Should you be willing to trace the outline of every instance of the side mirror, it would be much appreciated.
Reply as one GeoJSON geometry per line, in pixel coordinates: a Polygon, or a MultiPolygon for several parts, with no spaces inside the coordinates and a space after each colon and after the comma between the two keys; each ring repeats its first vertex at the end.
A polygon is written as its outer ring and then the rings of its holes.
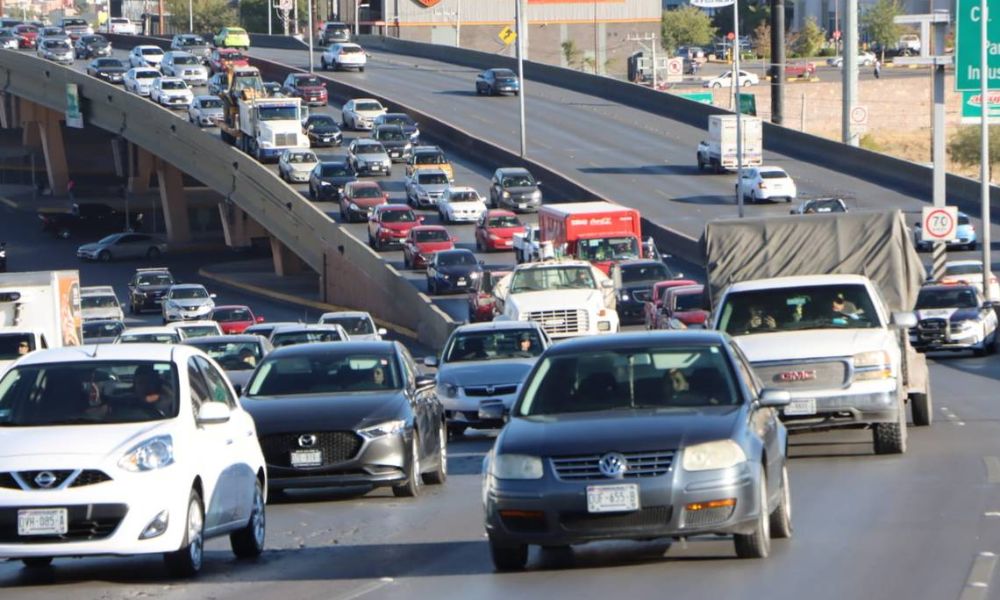
{"type": "Polygon", "coordinates": [[[255,319],[255,323],[264,323],[265,320],[263,316],[258,315],[255,319]]]}
{"type": "Polygon", "coordinates": [[[432,374],[424,374],[415,376],[415,384],[417,388],[422,388],[431,387],[436,384],[436,376],[432,374]]]}
{"type": "Polygon", "coordinates": [[[424,366],[431,367],[437,367],[439,363],[436,356],[426,356],[423,360],[424,366]]]}
{"type": "Polygon", "coordinates": [[[212,299],[216,299],[217,298],[217,294],[213,293],[208,296],[212,299]]]}
{"type": "Polygon", "coordinates": [[[227,404],[220,402],[205,402],[199,410],[196,420],[197,425],[208,425],[225,423],[229,421],[230,417],[230,409],[227,404]]]}
{"type": "Polygon", "coordinates": [[[983,309],[995,309],[998,305],[999,304],[995,301],[984,301],[981,307],[983,309]]]}
{"type": "Polygon", "coordinates": [[[387,335],[388,333],[386,328],[378,328],[377,331],[378,335],[383,336],[387,335]]]}
{"type": "Polygon", "coordinates": [[[613,289],[614,285],[612,281],[608,280],[602,280],[600,286],[601,288],[606,289],[613,289]]]}
{"type": "Polygon", "coordinates": [[[791,401],[791,394],[786,390],[782,390],[771,388],[767,388],[762,391],[758,399],[759,406],[764,407],[783,407],[788,405],[791,401]]]}
{"type": "Polygon", "coordinates": [[[914,312],[893,312],[891,318],[891,323],[897,327],[910,329],[917,326],[918,321],[914,312]]]}
{"type": "Polygon", "coordinates": [[[417,218],[417,222],[419,223],[423,223],[424,221],[424,217],[422,216],[418,216],[417,218]]]}
{"type": "Polygon", "coordinates": [[[243,391],[243,387],[242,384],[234,384],[234,390],[237,395],[237,396],[241,396],[243,391]]]}

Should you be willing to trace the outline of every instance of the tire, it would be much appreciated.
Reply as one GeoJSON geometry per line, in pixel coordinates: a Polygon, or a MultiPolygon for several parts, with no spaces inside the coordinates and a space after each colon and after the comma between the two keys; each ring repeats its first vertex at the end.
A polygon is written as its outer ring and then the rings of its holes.
{"type": "Polygon", "coordinates": [[[748,534],[734,534],[733,539],[737,557],[745,559],[765,558],[769,555],[770,547],[770,516],[767,507],[767,484],[766,477],[762,464],[760,471],[758,487],[759,491],[759,516],[752,533],[748,534]]]}
{"type": "Polygon", "coordinates": [[[251,559],[259,557],[263,551],[266,532],[266,519],[264,493],[260,480],[256,480],[255,485],[252,511],[246,527],[230,534],[230,545],[235,556],[240,559],[251,559]]]}
{"type": "Polygon", "coordinates": [[[52,557],[39,556],[41,557],[30,557],[22,558],[21,560],[25,568],[32,569],[38,569],[50,567],[53,560],[52,557]]]}
{"type": "Polygon", "coordinates": [[[417,497],[420,493],[422,481],[420,470],[420,461],[418,445],[418,440],[419,432],[414,428],[411,444],[411,455],[407,467],[407,479],[406,483],[393,487],[392,491],[395,497],[417,497]]]}
{"type": "Polygon", "coordinates": [[[195,488],[190,491],[187,515],[187,528],[181,548],[175,551],[164,554],[164,560],[168,570],[174,577],[190,577],[198,573],[202,569],[204,550],[204,510],[201,496],[195,488]]]}
{"type": "Polygon", "coordinates": [[[905,410],[901,407],[898,421],[894,423],[876,423],[873,427],[873,444],[875,453],[879,455],[892,454],[902,454],[906,452],[907,442],[907,435],[906,414],[905,410]]]}
{"type": "Polygon", "coordinates": [[[712,84],[712,88],[715,89],[721,89],[722,86],[720,82],[715,82],[712,84]]]}
{"type": "Polygon", "coordinates": [[[359,72],[363,73],[365,71],[365,67],[360,67],[359,70],[359,72]]]}
{"type": "Polygon", "coordinates": [[[437,464],[434,470],[423,475],[423,480],[425,484],[438,485],[443,484],[447,479],[447,451],[448,431],[446,423],[442,423],[439,429],[439,452],[437,464]]]}
{"type": "Polygon", "coordinates": [[[453,424],[448,426],[448,434],[453,438],[455,438],[463,436],[467,428],[467,425],[457,425],[453,424]]]}
{"type": "Polygon", "coordinates": [[[409,270],[412,268],[411,265],[409,258],[406,252],[404,252],[404,269],[409,270]]]}
{"type": "Polygon", "coordinates": [[[489,539],[489,545],[491,557],[494,566],[497,571],[520,571],[524,569],[527,563],[528,553],[528,546],[524,544],[514,545],[502,545],[496,542],[491,536],[489,539]]]}
{"type": "Polygon", "coordinates": [[[111,258],[112,258],[111,253],[107,250],[102,250],[98,255],[98,260],[105,263],[110,262],[111,258]]]}
{"type": "Polygon", "coordinates": [[[427,278],[427,286],[428,294],[434,296],[432,295],[437,295],[437,287],[433,279],[427,278]]]}
{"type": "Polygon", "coordinates": [[[130,301],[129,306],[129,308],[130,314],[135,315],[139,314],[139,312],[136,305],[134,301],[130,301]]]}
{"type": "Polygon", "coordinates": [[[309,189],[309,196],[311,200],[316,200],[316,193],[313,187],[310,184],[309,189]]]}
{"type": "Polygon", "coordinates": [[[925,393],[917,393],[911,394],[909,399],[911,407],[912,419],[913,425],[920,427],[930,426],[933,421],[933,404],[930,389],[925,393]]]}
{"type": "Polygon", "coordinates": [[[151,260],[155,260],[159,258],[162,252],[156,247],[152,247],[147,250],[146,257],[151,260]]]}
{"type": "Polygon", "coordinates": [[[781,475],[781,498],[778,505],[770,514],[770,525],[771,537],[774,539],[787,539],[792,537],[793,532],[791,498],[789,482],[787,470],[787,465],[783,465],[781,475]]]}
{"type": "Polygon", "coordinates": [[[481,240],[477,235],[476,238],[476,246],[477,252],[483,252],[483,246],[481,240]]]}
{"type": "Polygon", "coordinates": [[[697,166],[699,171],[704,171],[705,167],[705,165],[702,161],[700,155],[696,158],[697,162],[697,166]]]}
{"type": "Polygon", "coordinates": [[[325,60],[325,58],[321,58],[321,67],[323,71],[329,70],[328,65],[325,60]]]}

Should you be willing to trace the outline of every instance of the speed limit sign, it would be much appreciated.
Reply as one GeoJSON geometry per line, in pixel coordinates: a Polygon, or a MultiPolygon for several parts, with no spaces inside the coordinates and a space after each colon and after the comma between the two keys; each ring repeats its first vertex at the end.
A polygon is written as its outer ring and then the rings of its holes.
{"type": "Polygon", "coordinates": [[[922,242],[945,242],[952,241],[956,238],[957,222],[957,207],[925,207],[922,209],[921,232],[922,242]]]}

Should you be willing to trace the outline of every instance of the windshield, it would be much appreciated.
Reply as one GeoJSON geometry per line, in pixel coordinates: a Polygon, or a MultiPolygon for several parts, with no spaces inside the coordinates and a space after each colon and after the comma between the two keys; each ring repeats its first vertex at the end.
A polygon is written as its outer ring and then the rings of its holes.
{"type": "Polygon", "coordinates": [[[733,335],[812,329],[863,328],[876,328],[882,325],[864,285],[856,284],[813,286],[746,291],[728,294],[720,308],[719,329],[733,335]]]}
{"type": "Polygon", "coordinates": [[[188,326],[184,326],[181,328],[186,338],[193,338],[220,335],[219,329],[215,326],[203,325],[192,325],[188,326]]]}
{"type": "Polygon", "coordinates": [[[495,77],[499,79],[502,78],[512,78],[516,77],[512,71],[505,69],[496,69],[492,72],[494,72],[495,77]]]}
{"type": "Polygon", "coordinates": [[[103,68],[124,68],[124,63],[117,59],[107,58],[103,58],[96,61],[96,66],[103,68]]]}
{"type": "Polygon", "coordinates": [[[646,409],[675,409],[679,408],[736,405],[741,401],[729,366],[720,346],[702,347],[634,348],[575,355],[560,355],[544,358],[526,385],[525,392],[514,413],[521,416],[535,416],[596,411],[646,409]]]}
{"type": "Polygon", "coordinates": [[[85,361],[22,366],[9,371],[0,382],[0,427],[68,425],[157,421],[178,415],[177,386],[177,374],[172,364],[167,362],[127,361],[85,361]]]}
{"type": "Polygon", "coordinates": [[[317,77],[313,76],[306,76],[302,77],[298,77],[294,78],[294,85],[297,87],[310,87],[321,86],[322,82],[317,77]]]}
{"type": "Polygon", "coordinates": [[[253,320],[253,317],[249,310],[245,308],[222,308],[213,310],[212,319],[219,322],[243,322],[253,320]]]}
{"type": "Polygon", "coordinates": [[[976,291],[970,287],[956,287],[952,288],[924,288],[919,293],[916,305],[916,310],[927,309],[952,308],[975,308],[979,306],[976,291]]]}
{"type": "Polygon", "coordinates": [[[659,263],[652,264],[628,265],[621,266],[621,279],[623,284],[645,281],[659,281],[669,279],[670,275],[666,265],[659,263]]]}
{"type": "Polygon", "coordinates": [[[202,109],[222,109],[222,102],[218,99],[207,98],[200,100],[200,105],[202,109]]]}
{"type": "Polygon", "coordinates": [[[541,268],[527,269],[516,272],[512,278],[510,289],[511,293],[565,289],[596,289],[596,283],[589,267],[555,267],[553,268],[541,268]]]}
{"type": "Polygon", "coordinates": [[[154,286],[169,285],[173,284],[173,280],[171,276],[166,274],[152,274],[150,275],[141,275],[138,279],[138,285],[149,286],[154,286]]]}
{"type": "Polygon", "coordinates": [[[62,24],[63,27],[72,26],[87,26],[87,22],[82,19],[74,19],[66,18],[68,19],[63,19],[62,24]]]}
{"type": "Polygon", "coordinates": [[[59,41],[51,41],[46,43],[46,47],[53,50],[68,50],[70,49],[69,45],[65,42],[59,41]]]}
{"type": "Polygon", "coordinates": [[[192,37],[186,36],[179,39],[179,45],[184,46],[207,45],[205,41],[198,37],[192,37]]]}
{"type": "Polygon", "coordinates": [[[291,106],[263,106],[258,108],[258,113],[260,120],[265,121],[288,120],[293,120],[298,121],[299,117],[297,107],[293,105],[291,106]]]}
{"type": "Polygon", "coordinates": [[[208,342],[195,340],[186,342],[186,344],[199,348],[220,364],[223,369],[229,371],[244,371],[254,369],[264,356],[261,347],[257,342],[218,342],[214,341],[208,342]]]}
{"type": "Polygon", "coordinates": [[[113,338],[118,336],[125,328],[124,323],[119,321],[109,322],[91,322],[83,322],[83,334],[85,342],[89,338],[113,338]]]}
{"type": "Polygon", "coordinates": [[[328,116],[323,115],[321,116],[315,116],[310,118],[307,125],[314,127],[321,128],[337,127],[336,123],[333,118],[328,116]]]}
{"type": "Polygon", "coordinates": [[[159,48],[142,48],[140,51],[142,55],[146,56],[155,55],[163,55],[163,50],[159,48]]]}
{"type": "MultiPolygon", "coordinates": [[[[382,198],[383,196],[381,189],[376,186],[364,185],[366,186],[354,186],[350,194],[353,198],[382,198]]],[[[387,216],[384,220],[391,220],[391,217],[387,216]]]]}
{"type": "Polygon", "coordinates": [[[222,61],[239,61],[247,59],[245,55],[238,51],[231,51],[227,52],[219,52],[219,59],[222,61]]]}
{"type": "Polygon", "coordinates": [[[535,185],[533,178],[529,175],[515,175],[511,176],[503,177],[502,184],[503,187],[527,187],[535,185]]]}
{"type": "Polygon", "coordinates": [[[276,332],[272,334],[271,340],[273,347],[280,347],[307,343],[326,342],[333,342],[342,341],[340,334],[334,330],[318,330],[308,331],[296,330],[298,331],[276,332]]]}
{"type": "Polygon", "coordinates": [[[543,350],[541,340],[536,330],[511,330],[470,332],[454,335],[446,347],[443,353],[445,363],[469,361],[480,361],[515,358],[529,358],[539,356],[543,350]]]}
{"type": "Polygon", "coordinates": [[[417,177],[419,185],[444,185],[448,184],[448,179],[446,174],[442,173],[428,173],[419,173],[417,177]]]}
{"type": "Polygon", "coordinates": [[[448,200],[450,203],[477,202],[481,200],[481,199],[477,192],[471,190],[463,191],[453,191],[448,196],[448,200]]]}
{"type": "MultiPolygon", "coordinates": [[[[638,240],[632,237],[613,237],[611,238],[583,239],[577,241],[577,258],[589,261],[602,261],[634,259],[639,257],[639,245],[638,240]]],[[[657,279],[666,279],[669,275],[665,275],[657,279]]],[[[664,273],[667,272],[664,266],[664,273]]]]}
{"type": "Polygon", "coordinates": [[[407,115],[403,114],[388,114],[383,117],[382,122],[387,124],[406,125],[414,125],[415,123],[412,118],[407,115]]]}
{"type": "Polygon", "coordinates": [[[487,222],[487,226],[493,228],[505,228],[522,227],[523,225],[517,217],[513,215],[503,215],[489,218],[487,222]]]}
{"type": "Polygon", "coordinates": [[[368,317],[360,316],[328,316],[323,319],[323,324],[337,324],[342,326],[349,335],[369,335],[374,333],[374,329],[371,321],[368,317]]]}
{"type": "Polygon", "coordinates": [[[31,334],[25,333],[10,333],[6,334],[0,334],[0,360],[12,361],[20,358],[20,356],[36,349],[34,338],[31,334]]]}
{"type": "Polygon", "coordinates": [[[200,299],[209,297],[208,292],[203,288],[175,288],[170,291],[170,299],[200,299]]]}
{"type": "Polygon", "coordinates": [[[381,212],[381,222],[415,222],[416,218],[413,212],[409,210],[389,210],[381,212]]]}
{"type": "Polygon", "coordinates": [[[773,171],[759,171],[759,174],[762,179],[784,179],[789,176],[783,171],[779,170],[775,170],[773,171]]]}
{"type": "Polygon", "coordinates": [[[391,354],[360,354],[348,355],[324,353],[311,356],[288,356],[266,359],[247,387],[247,396],[287,396],[292,395],[394,390],[402,388],[401,380],[391,354]]]}
{"type": "Polygon", "coordinates": [[[946,265],[945,272],[945,276],[956,275],[973,275],[980,279],[982,278],[982,263],[972,263],[968,264],[958,264],[946,265]]]}
{"type": "Polygon", "coordinates": [[[174,63],[180,65],[201,65],[201,61],[193,56],[174,56],[174,63]]]}
{"type": "Polygon", "coordinates": [[[444,252],[436,254],[438,266],[473,266],[478,264],[476,257],[470,252],[463,251],[461,252],[444,252]]]}
{"type": "Polygon", "coordinates": [[[378,139],[381,141],[409,141],[409,136],[404,135],[401,131],[397,130],[382,130],[378,132],[378,139]]]}
{"type": "Polygon", "coordinates": [[[844,207],[839,200],[822,200],[808,203],[804,212],[813,213],[845,212],[844,207]]]}
{"type": "Polygon", "coordinates": [[[341,54],[356,54],[364,52],[360,47],[354,46],[341,46],[341,54]]]}
{"type": "Polygon", "coordinates": [[[346,164],[335,164],[331,165],[322,165],[321,176],[326,177],[340,177],[353,175],[350,169],[346,164]]]}
{"type": "Polygon", "coordinates": [[[378,103],[376,102],[361,102],[355,104],[355,110],[363,112],[366,111],[381,111],[385,109],[378,103]]]}
{"type": "Polygon", "coordinates": [[[136,70],[134,76],[136,79],[143,78],[155,79],[156,78],[161,77],[161,75],[158,71],[146,70],[136,70]]]}
{"type": "Polygon", "coordinates": [[[88,45],[103,43],[108,43],[103,37],[97,36],[85,36],[82,40],[83,44],[88,45]]]}
{"type": "Polygon", "coordinates": [[[180,343],[180,335],[176,333],[131,333],[125,332],[117,339],[117,343],[127,344],[130,343],[148,343],[163,344],[180,343]]]}
{"type": "Polygon", "coordinates": [[[675,295],[675,309],[682,312],[700,310],[703,308],[703,301],[701,293],[692,293],[679,294],[675,295]]]}
{"type": "Polygon", "coordinates": [[[415,164],[445,164],[446,161],[442,153],[417,153],[414,158],[415,164]]]}
{"type": "Polygon", "coordinates": [[[384,147],[378,143],[364,143],[355,145],[355,154],[384,154],[385,152],[384,147]]]}
{"type": "Polygon", "coordinates": [[[167,80],[161,82],[161,89],[170,89],[174,90],[183,89],[187,89],[186,84],[182,81],[173,81],[167,80]]]}
{"type": "Polygon", "coordinates": [[[416,231],[415,236],[415,242],[448,242],[451,238],[446,230],[441,230],[433,229],[431,230],[416,231]]]}
{"type": "Polygon", "coordinates": [[[81,296],[81,309],[98,308],[112,308],[120,306],[115,296],[81,296]]]}

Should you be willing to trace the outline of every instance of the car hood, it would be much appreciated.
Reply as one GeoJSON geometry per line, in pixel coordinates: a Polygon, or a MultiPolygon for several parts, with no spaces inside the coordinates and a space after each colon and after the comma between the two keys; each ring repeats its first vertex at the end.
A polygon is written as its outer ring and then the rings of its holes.
{"type": "Polygon", "coordinates": [[[289,167],[292,171],[299,172],[311,172],[315,166],[315,163],[288,163],[289,167]]]}
{"type": "Polygon", "coordinates": [[[524,233],[525,229],[522,225],[521,227],[505,227],[487,228],[486,230],[488,234],[497,236],[503,238],[513,238],[514,235],[520,233],[524,233]]]}
{"type": "Polygon", "coordinates": [[[422,254],[427,254],[445,250],[454,249],[454,244],[450,241],[437,241],[433,242],[421,242],[415,244],[418,252],[422,254]]]}
{"type": "Polygon", "coordinates": [[[882,349],[888,345],[893,338],[889,331],[880,329],[846,329],[842,330],[826,329],[815,329],[789,332],[764,333],[738,336],[733,338],[752,362],[757,362],[851,356],[859,352],[882,349]]]}
{"type": "Polygon", "coordinates": [[[242,398],[242,406],[253,416],[260,436],[309,430],[351,430],[400,417],[407,402],[401,391],[386,392],[361,392],[337,394],[316,394],[242,398]]]}
{"type": "Polygon", "coordinates": [[[450,184],[418,184],[416,188],[418,192],[422,192],[430,194],[441,194],[448,188],[450,184]]]}
{"type": "Polygon", "coordinates": [[[537,356],[530,358],[518,358],[484,361],[476,361],[449,363],[440,366],[437,375],[438,382],[455,384],[464,387],[470,385],[494,385],[499,384],[522,383],[530,370],[537,360],[537,356]]]}
{"type": "Polygon", "coordinates": [[[212,306],[215,304],[209,299],[171,299],[170,302],[181,307],[189,307],[212,306]]]}
{"type": "Polygon", "coordinates": [[[93,42],[84,45],[88,48],[95,49],[102,49],[110,46],[110,43],[106,41],[99,42],[93,42]]]}
{"type": "Polygon", "coordinates": [[[386,200],[383,198],[377,198],[365,197],[363,198],[350,198],[348,201],[358,206],[358,207],[369,208],[381,205],[386,204],[386,200]]]}
{"type": "Polygon", "coordinates": [[[630,410],[576,413],[547,416],[513,418],[505,427],[495,446],[498,452],[540,456],[591,455],[609,452],[629,452],[663,450],[678,450],[697,443],[731,438],[741,419],[745,419],[744,406],[630,410]]]}
{"type": "Polygon", "coordinates": [[[940,318],[955,321],[974,319],[979,319],[979,310],[975,308],[938,308],[936,309],[921,309],[916,311],[918,320],[930,318],[940,318]]]}
{"type": "Polygon", "coordinates": [[[325,177],[321,178],[322,180],[338,186],[343,186],[347,183],[357,181],[357,177],[353,175],[348,176],[343,176],[325,177]]]}
{"type": "Polygon", "coordinates": [[[78,249],[81,251],[90,252],[97,251],[102,246],[97,243],[89,243],[81,245],[78,249]]]}
{"type": "Polygon", "coordinates": [[[507,187],[502,189],[512,194],[517,194],[532,193],[538,189],[537,186],[515,186],[511,187],[507,187]]]}
{"type": "Polygon", "coordinates": [[[0,427],[0,460],[21,457],[62,456],[89,456],[104,457],[126,452],[136,444],[158,433],[163,433],[168,427],[166,420],[143,424],[130,423],[124,424],[35,427],[0,427]]]}
{"type": "Polygon", "coordinates": [[[390,148],[397,148],[404,147],[412,143],[410,140],[383,140],[379,139],[380,143],[385,147],[390,148]]]}
{"type": "Polygon", "coordinates": [[[119,67],[102,67],[96,70],[100,73],[113,74],[122,74],[126,72],[126,69],[119,67]]]}
{"type": "Polygon", "coordinates": [[[564,289],[548,291],[524,292],[511,295],[507,302],[513,304],[522,311],[528,311],[549,309],[554,307],[604,307],[603,296],[600,291],[591,289],[569,290],[564,289]]]}
{"type": "Polygon", "coordinates": [[[449,266],[438,266],[436,270],[440,273],[452,276],[467,276],[474,272],[481,272],[481,268],[477,265],[476,266],[470,265],[453,265],[449,266]]]}
{"type": "Polygon", "coordinates": [[[121,309],[117,307],[103,307],[99,308],[92,308],[83,310],[83,315],[85,319],[99,319],[116,318],[121,316],[121,309]]]}
{"type": "Polygon", "coordinates": [[[355,159],[359,162],[364,163],[371,163],[380,162],[384,163],[390,160],[388,154],[384,153],[373,153],[359,154],[355,155],[355,159]]]}
{"type": "Polygon", "coordinates": [[[340,133],[340,129],[333,125],[329,125],[327,126],[315,126],[309,131],[314,134],[325,135],[332,135],[340,133]]]}
{"type": "Polygon", "coordinates": [[[161,95],[172,96],[188,96],[192,94],[191,90],[181,89],[161,89],[161,95]]]}
{"type": "Polygon", "coordinates": [[[170,285],[140,285],[137,289],[142,292],[153,292],[164,291],[170,287],[170,285]]]}

